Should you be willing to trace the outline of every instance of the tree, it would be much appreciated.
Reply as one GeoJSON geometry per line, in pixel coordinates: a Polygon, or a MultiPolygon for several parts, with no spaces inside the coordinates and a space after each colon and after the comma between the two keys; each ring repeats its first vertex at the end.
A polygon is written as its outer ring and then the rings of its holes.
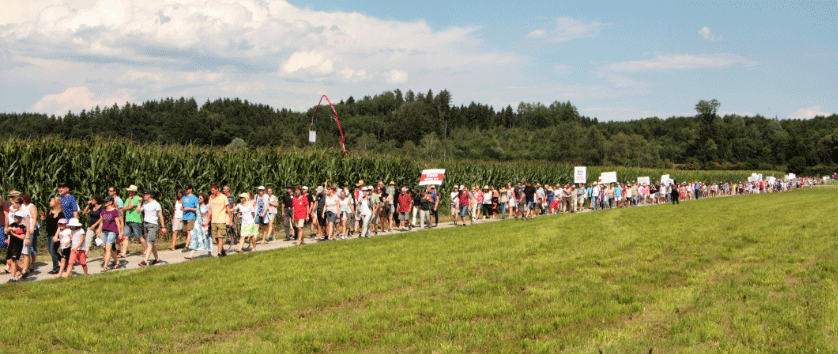
{"type": "Polygon", "coordinates": [[[715,98],[709,101],[701,100],[696,104],[695,109],[700,115],[705,116],[711,116],[709,117],[715,116],[717,110],[720,106],[720,104],[715,98]]]}

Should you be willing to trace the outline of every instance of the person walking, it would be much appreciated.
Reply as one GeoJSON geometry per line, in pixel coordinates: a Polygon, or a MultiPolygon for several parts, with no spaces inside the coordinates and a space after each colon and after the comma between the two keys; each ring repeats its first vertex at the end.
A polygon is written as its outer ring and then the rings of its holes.
{"type": "Polygon", "coordinates": [[[258,226],[255,219],[256,211],[254,205],[250,202],[248,193],[242,193],[239,197],[241,202],[234,208],[233,212],[241,216],[240,234],[238,249],[238,253],[242,253],[244,243],[249,239],[251,247],[251,251],[255,250],[255,239],[258,234],[258,226]]]}
{"type": "Polygon", "coordinates": [[[398,199],[398,213],[399,225],[400,231],[407,231],[411,228],[410,221],[410,213],[412,206],[412,198],[408,192],[408,187],[402,187],[401,192],[398,199]]]}
{"type": "Polygon", "coordinates": [[[144,192],[143,198],[144,202],[138,206],[137,211],[143,214],[143,219],[144,237],[143,244],[145,244],[144,260],[138,266],[156,265],[162,263],[159,257],[155,244],[158,233],[165,233],[166,229],[162,212],[162,207],[154,198],[154,193],[149,190],[144,192]],[[149,259],[153,253],[155,259],[152,263],[148,263],[149,259]]]}
{"type": "Polygon", "coordinates": [[[174,252],[176,248],[176,244],[179,234],[183,229],[183,211],[182,200],[184,196],[184,192],[180,190],[176,191],[176,196],[172,220],[171,223],[172,230],[171,231],[171,246],[167,249],[174,252]]]}
{"type": "MultiPolygon", "coordinates": [[[[116,241],[121,238],[124,227],[120,212],[117,207],[115,199],[111,196],[107,196],[103,201],[105,209],[100,212],[100,221],[95,232],[102,241],[104,248],[104,254],[102,264],[102,273],[114,268],[110,263],[112,256],[112,248],[116,241]]],[[[113,259],[116,264],[116,258],[113,259]]]]}
{"type": "Polygon", "coordinates": [[[283,227],[285,234],[285,241],[290,241],[297,238],[297,234],[294,223],[293,215],[294,207],[294,187],[291,185],[286,185],[286,192],[282,198],[283,223],[283,227]]]}
{"type": "Polygon", "coordinates": [[[130,238],[133,237],[139,240],[144,250],[146,246],[143,236],[143,229],[142,227],[143,217],[137,209],[140,203],[140,198],[137,194],[138,189],[136,185],[130,185],[126,190],[128,195],[123,207],[121,210],[125,218],[125,224],[122,238],[121,239],[121,250],[117,257],[119,258],[123,258],[127,257],[127,252],[130,238]]]}
{"type": "Polygon", "coordinates": [[[306,220],[310,214],[310,205],[307,197],[301,188],[297,187],[295,190],[295,196],[293,199],[293,215],[295,226],[297,229],[297,246],[304,244],[303,231],[306,220]]]}
{"type": "Polygon", "coordinates": [[[66,266],[66,270],[62,277],[69,277],[72,273],[74,267],[77,261],[82,266],[84,275],[88,275],[88,268],[86,260],[85,233],[79,220],[75,218],[73,218],[68,221],[68,226],[71,230],[71,247],[69,259],[66,266]]]}
{"type": "Polygon", "coordinates": [[[195,251],[203,251],[208,252],[211,257],[212,250],[212,240],[211,236],[208,232],[209,226],[209,213],[210,207],[208,203],[209,197],[205,194],[198,195],[199,205],[196,213],[195,226],[192,230],[190,237],[190,242],[188,246],[189,253],[186,259],[190,260],[194,259],[195,251]]]}
{"type": "Polygon", "coordinates": [[[270,222],[268,215],[268,211],[270,203],[269,197],[266,193],[266,187],[260,185],[257,189],[257,195],[255,199],[255,216],[254,220],[255,224],[258,228],[258,233],[261,237],[260,245],[266,242],[268,234],[268,225],[270,222]]]}
{"type": "Polygon", "coordinates": [[[58,274],[60,267],[60,254],[58,253],[59,249],[59,242],[53,240],[53,238],[56,234],[58,229],[58,220],[63,219],[67,220],[64,215],[60,197],[53,197],[49,203],[49,210],[45,216],[45,226],[48,238],[47,243],[48,251],[52,260],[52,268],[47,274],[58,274]]]}
{"type": "Polygon", "coordinates": [[[268,199],[268,211],[266,215],[268,222],[267,227],[268,231],[267,236],[267,241],[274,241],[275,239],[274,232],[275,234],[274,226],[277,214],[278,214],[279,201],[278,197],[274,194],[273,187],[268,186],[266,192],[268,199]]]}
{"type": "MultiPolygon", "coordinates": [[[[191,242],[192,232],[196,224],[198,208],[199,206],[199,198],[194,195],[193,188],[190,184],[184,187],[185,196],[181,199],[182,219],[182,228],[186,241],[183,252],[186,252],[191,242]]],[[[198,227],[200,227],[199,223],[198,227]]]]}
{"type": "Polygon", "coordinates": [[[326,188],[325,195],[325,204],[322,213],[322,218],[326,221],[324,240],[335,240],[337,218],[340,213],[340,206],[339,199],[337,195],[338,185],[334,185],[326,188]]]}
{"type": "Polygon", "coordinates": [[[370,237],[369,232],[370,226],[369,226],[373,211],[371,210],[369,200],[370,191],[371,187],[366,187],[362,189],[363,194],[359,204],[360,212],[362,219],[362,228],[360,233],[359,238],[366,238],[370,237]]]}

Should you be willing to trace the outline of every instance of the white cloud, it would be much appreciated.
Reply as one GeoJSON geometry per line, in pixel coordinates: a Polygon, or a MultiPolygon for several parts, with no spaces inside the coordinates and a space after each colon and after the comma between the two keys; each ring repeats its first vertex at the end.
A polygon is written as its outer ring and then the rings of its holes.
{"type": "Polygon", "coordinates": [[[83,109],[89,109],[98,105],[101,107],[111,106],[115,103],[120,105],[126,102],[130,101],[130,93],[126,90],[121,90],[118,92],[113,92],[100,95],[95,94],[86,86],[68,88],[63,93],[47,95],[30,107],[30,111],[39,112],[44,112],[48,114],[62,115],[71,110],[75,112],[79,112],[83,109]]]}
{"type": "Polygon", "coordinates": [[[592,21],[588,22],[570,17],[558,17],[556,20],[556,26],[550,29],[538,29],[531,32],[526,36],[530,38],[544,38],[549,41],[559,43],[568,41],[579,38],[583,38],[594,37],[598,35],[603,27],[610,25],[610,23],[603,23],[599,21],[592,21]]]}
{"type": "Polygon", "coordinates": [[[408,82],[408,73],[404,71],[398,70],[392,70],[384,74],[387,82],[391,84],[402,84],[408,82]]]}
{"type": "Polygon", "coordinates": [[[712,32],[709,27],[706,26],[701,28],[698,32],[699,35],[703,38],[707,40],[712,41],[723,40],[722,36],[717,35],[712,32]]]}
{"type": "Polygon", "coordinates": [[[408,84],[434,88],[442,82],[458,82],[484,87],[502,73],[509,73],[526,59],[520,54],[484,48],[476,26],[464,27],[433,28],[423,20],[409,21],[384,20],[358,13],[326,12],[296,7],[283,0],[153,0],[141,1],[119,0],[9,0],[5,15],[0,15],[0,49],[8,48],[6,57],[34,65],[30,71],[17,70],[0,79],[15,78],[51,82],[48,89],[41,87],[39,92],[85,87],[95,92],[116,92],[120,89],[131,89],[134,99],[145,100],[181,94],[188,96],[206,94],[213,98],[228,93],[249,91],[240,86],[217,86],[226,81],[257,83],[267,90],[246,98],[256,101],[276,100],[277,94],[284,99],[282,106],[299,109],[310,106],[303,93],[326,91],[368,95],[370,90],[393,89],[393,84],[408,84]],[[352,83],[361,83],[364,92],[352,92],[352,83]],[[37,72],[37,67],[48,70],[49,74],[37,72]]]}
{"type": "Polygon", "coordinates": [[[813,106],[799,109],[791,113],[787,118],[798,119],[810,119],[816,116],[828,116],[832,114],[821,110],[821,106],[813,106]]]}
{"type": "Polygon", "coordinates": [[[546,34],[546,31],[542,29],[538,29],[531,32],[526,36],[529,38],[544,38],[546,34]]]}
{"type": "Polygon", "coordinates": [[[720,54],[706,54],[694,55],[682,54],[660,55],[653,58],[635,61],[629,61],[614,63],[607,66],[606,69],[615,72],[631,72],[654,71],[677,70],[707,68],[726,68],[738,64],[742,65],[749,68],[759,65],[759,62],[749,60],[742,56],[726,53],[720,54]]]}

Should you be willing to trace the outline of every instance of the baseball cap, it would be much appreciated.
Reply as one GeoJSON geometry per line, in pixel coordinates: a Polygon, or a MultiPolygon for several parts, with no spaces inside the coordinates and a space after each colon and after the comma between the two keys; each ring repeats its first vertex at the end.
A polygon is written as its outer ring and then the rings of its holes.
{"type": "Polygon", "coordinates": [[[103,202],[113,202],[114,200],[115,199],[111,196],[106,196],[103,200],[103,202]]]}
{"type": "Polygon", "coordinates": [[[26,213],[25,213],[22,211],[18,211],[14,213],[14,217],[18,217],[22,218],[26,217],[26,213]]]}
{"type": "Polygon", "coordinates": [[[62,218],[57,221],[58,224],[65,224],[65,226],[68,222],[69,221],[65,218],[62,218]]]}
{"type": "Polygon", "coordinates": [[[243,193],[239,195],[239,198],[249,198],[249,195],[247,193],[243,193]]]}
{"type": "Polygon", "coordinates": [[[316,190],[316,194],[317,192],[318,194],[322,192],[323,192],[323,188],[322,186],[318,186],[316,190]]]}
{"type": "Polygon", "coordinates": [[[265,187],[264,186],[260,186],[256,189],[259,190],[265,190],[265,187]]]}
{"type": "Polygon", "coordinates": [[[302,186],[301,190],[302,189],[303,190],[307,190],[310,189],[306,186],[302,186]]]}

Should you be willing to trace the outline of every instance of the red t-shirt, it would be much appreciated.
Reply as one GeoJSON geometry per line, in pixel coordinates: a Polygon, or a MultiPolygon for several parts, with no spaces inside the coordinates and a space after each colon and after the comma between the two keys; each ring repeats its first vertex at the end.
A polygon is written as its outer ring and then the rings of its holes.
{"type": "Polygon", "coordinates": [[[399,200],[398,212],[410,212],[412,201],[412,197],[408,194],[404,193],[406,194],[401,194],[400,193],[398,201],[399,200]]]}
{"type": "Polygon", "coordinates": [[[469,192],[467,191],[461,191],[459,197],[459,205],[462,206],[468,206],[469,204],[469,192]]]}
{"type": "Polygon", "coordinates": [[[294,220],[303,220],[307,219],[307,211],[309,204],[308,198],[305,196],[298,196],[293,199],[293,214],[294,220]]]}

